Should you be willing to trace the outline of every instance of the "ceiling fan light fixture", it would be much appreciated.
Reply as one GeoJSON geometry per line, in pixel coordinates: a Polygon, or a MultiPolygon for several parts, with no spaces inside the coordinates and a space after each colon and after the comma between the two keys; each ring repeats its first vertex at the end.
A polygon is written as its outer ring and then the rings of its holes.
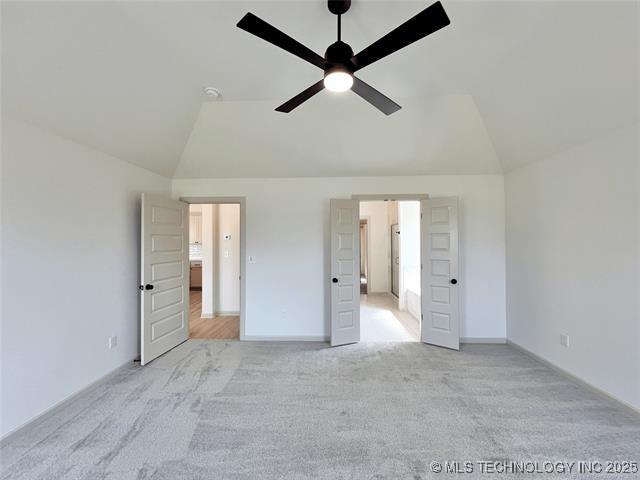
{"type": "Polygon", "coordinates": [[[370,65],[449,25],[450,21],[440,1],[438,0],[396,28],[354,55],[352,48],[342,40],[342,27],[341,16],[349,10],[352,0],[328,0],[329,11],[337,16],[337,41],[328,46],[323,57],[270,24],[249,12],[236,24],[239,28],[248,32],[319,68],[324,71],[324,78],[318,81],[275,109],[277,112],[289,113],[325,88],[334,92],[342,92],[351,90],[356,94],[386,115],[391,115],[402,107],[360,79],[353,74],[370,65]]]}
{"type": "Polygon", "coordinates": [[[351,74],[343,70],[334,70],[327,73],[324,78],[324,85],[327,90],[334,92],[343,92],[348,90],[352,88],[353,82],[353,78],[351,74]]]}

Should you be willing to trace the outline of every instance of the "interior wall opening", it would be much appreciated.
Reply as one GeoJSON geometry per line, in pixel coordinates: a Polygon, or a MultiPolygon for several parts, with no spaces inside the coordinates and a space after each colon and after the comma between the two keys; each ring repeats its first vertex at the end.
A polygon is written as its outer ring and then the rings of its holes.
{"type": "Polygon", "coordinates": [[[383,201],[360,201],[360,267],[361,272],[360,289],[360,341],[420,341],[421,315],[421,267],[420,248],[421,240],[420,201],[383,201]]]}
{"type": "Polygon", "coordinates": [[[200,339],[240,339],[240,294],[241,290],[240,277],[240,204],[189,204],[189,210],[190,316],[189,337],[200,339]]]}

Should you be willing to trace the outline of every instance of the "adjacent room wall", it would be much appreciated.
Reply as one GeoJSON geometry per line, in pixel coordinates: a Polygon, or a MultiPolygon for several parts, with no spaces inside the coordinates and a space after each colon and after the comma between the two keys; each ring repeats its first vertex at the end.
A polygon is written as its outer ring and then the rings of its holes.
{"type": "Polygon", "coordinates": [[[2,367],[1,410],[1,434],[5,435],[138,355],[139,345],[139,304],[140,192],[170,195],[170,180],[114,158],[17,121],[2,118],[2,284],[3,288],[1,358],[2,367]],[[108,350],[108,338],[117,334],[117,347],[108,350]]]}
{"type": "Polygon", "coordinates": [[[640,410],[640,188],[640,125],[613,132],[615,133],[506,174],[507,230],[507,323],[509,340],[640,410]],[[560,334],[569,335],[569,348],[560,345],[560,334]]]}
{"type": "Polygon", "coordinates": [[[398,221],[400,229],[400,287],[399,304],[401,309],[409,311],[416,319],[420,319],[421,309],[420,303],[421,293],[421,232],[420,201],[399,201],[398,206],[398,221]]]}
{"type": "Polygon", "coordinates": [[[219,204],[216,214],[217,219],[216,238],[218,271],[217,280],[218,293],[216,312],[220,314],[239,314],[240,308],[240,204],[219,204]],[[230,239],[225,239],[225,235],[230,235],[230,239]]]}
{"type": "Polygon", "coordinates": [[[368,219],[368,234],[369,238],[368,253],[369,272],[368,285],[368,293],[381,293],[390,292],[391,288],[390,281],[390,230],[388,208],[388,202],[380,201],[368,201],[364,202],[360,202],[360,219],[368,219]]]}
{"type": "Polygon", "coordinates": [[[213,318],[215,313],[217,285],[217,274],[218,260],[216,250],[215,236],[217,217],[217,205],[207,204],[200,205],[202,217],[202,279],[201,302],[201,316],[204,318],[213,318]]]}
{"type": "Polygon", "coordinates": [[[246,277],[246,336],[324,338],[329,334],[328,297],[330,290],[329,245],[329,199],[334,198],[350,198],[352,194],[427,193],[433,196],[456,195],[460,197],[461,211],[462,276],[460,280],[463,300],[461,333],[463,337],[505,337],[505,295],[504,180],[502,175],[469,175],[463,176],[363,177],[265,179],[174,179],[173,194],[176,199],[182,196],[246,196],[246,254],[255,257],[255,263],[248,263],[246,277]]]}

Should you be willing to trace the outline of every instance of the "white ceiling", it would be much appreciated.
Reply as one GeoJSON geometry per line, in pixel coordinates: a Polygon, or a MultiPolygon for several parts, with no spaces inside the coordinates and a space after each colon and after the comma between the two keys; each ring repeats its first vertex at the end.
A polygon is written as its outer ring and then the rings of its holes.
{"type": "MultiPolygon", "coordinates": [[[[2,60],[3,110],[9,114],[169,177],[245,177],[494,173],[513,169],[640,119],[640,2],[506,2],[443,2],[453,24],[441,31],[361,71],[358,76],[404,106],[399,112],[387,118],[351,93],[338,96],[323,92],[287,116],[272,109],[321,78],[320,70],[234,27],[246,11],[255,13],[321,54],[335,38],[335,20],[322,0],[290,2],[2,2],[2,60]],[[221,89],[224,100],[208,103],[201,94],[205,84],[221,89]]],[[[356,52],[431,3],[355,0],[343,20],[343,37],[356,52]]]]}

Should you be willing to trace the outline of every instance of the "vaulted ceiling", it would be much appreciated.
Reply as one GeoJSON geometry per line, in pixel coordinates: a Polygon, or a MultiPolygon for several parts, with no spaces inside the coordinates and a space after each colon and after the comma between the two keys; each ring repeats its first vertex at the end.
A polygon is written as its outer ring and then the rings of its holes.
{"type": "MultiPolygon", "coordinates": [[[[250,10],[321,54],[335,39],[335,19],[322,0],[288,2],[257,1],[209,2],[2,2],[2,90],[3,112],[166,176],[179,178],[450,174],[498,173],[516,168],[640,120],[640,2],[443,1],[452,25],[362,71],[358,76],[402,105],[403,109],[388,118],[352,94],[321,93],[287,116],[272,109],[321,78],[321,71],[235,27],[242,15],[250,10]],[[203,86],[215,86],[224,98],[211,102],[202,95],[203,86]]],[[[358,51],[425,7],[431,2],[373,1],[355,0],[343,20],[343,39],[358,51]]]]}

